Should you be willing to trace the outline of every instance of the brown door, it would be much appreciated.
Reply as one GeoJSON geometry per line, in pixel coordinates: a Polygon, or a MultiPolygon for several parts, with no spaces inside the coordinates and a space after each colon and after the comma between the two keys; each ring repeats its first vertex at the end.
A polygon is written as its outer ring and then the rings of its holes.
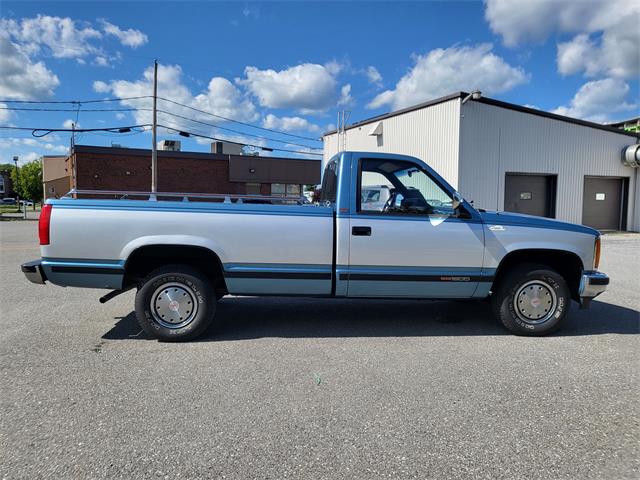
{"type": "Polygon", "coordinates": [[[555,215],[555,177],[548,175],[532,175],[507,173],[505,179],[505,198],[504,202],[506,211],[553,218],[555,215]]]}
{"type": "Polygon", "coordinates": [[[584,182],[582,223],[585,225],[602,230],[618,230],[622,228],[621,223],[621,218],[623,191],[623,180],[618,178],[585,177],[584,182]]]}

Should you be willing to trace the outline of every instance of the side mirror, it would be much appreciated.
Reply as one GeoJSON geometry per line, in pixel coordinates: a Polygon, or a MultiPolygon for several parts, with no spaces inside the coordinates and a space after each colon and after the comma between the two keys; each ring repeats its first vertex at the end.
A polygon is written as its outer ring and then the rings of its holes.
{"type": "Polygon", "coordinates": [[[456,211],[463,202],[463,199],[461,195],[457,192],[456,191],[453,195],[452,204],[452,208],[456,211]]]}

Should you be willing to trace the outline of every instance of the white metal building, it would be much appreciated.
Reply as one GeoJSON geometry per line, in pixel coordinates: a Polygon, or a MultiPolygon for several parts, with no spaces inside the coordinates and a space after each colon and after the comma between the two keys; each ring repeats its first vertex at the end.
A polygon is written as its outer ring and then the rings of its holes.
{"type": "Polygon", "coordinates": [[[567,117],[483,97],[471,98],[465,91],[345,126],[344,133],[335,131],[324,134],[324,163],[340,150],[366,151],[404,154],[420,158],[431,166],[478,208],[513,211],[550,217],[603,229],[640,231],[640,187],[638,135],[608,126],[567,117]]]}

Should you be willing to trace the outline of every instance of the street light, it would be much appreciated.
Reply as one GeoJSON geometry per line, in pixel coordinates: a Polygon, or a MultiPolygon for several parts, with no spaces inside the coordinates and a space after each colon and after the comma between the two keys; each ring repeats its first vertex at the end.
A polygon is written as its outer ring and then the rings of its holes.
{"type": "Polygon", "coordinates": [[[464,104],[471,99],[474,100],[478,100],[482,97],[481,91],[477,90],[474,90],[463,99],[461,103],[464,104]]]}

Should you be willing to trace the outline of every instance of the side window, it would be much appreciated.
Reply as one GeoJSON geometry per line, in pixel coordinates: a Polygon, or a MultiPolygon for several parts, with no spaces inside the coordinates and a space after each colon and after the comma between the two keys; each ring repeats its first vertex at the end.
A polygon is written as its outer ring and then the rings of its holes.
{"type": "Polygon", "coordinates": [[[327,202],[335,203],[337,196],[337,185],[338,177],[337,172],[338,168],[338,164],[337,160],[332,160],[326,166],[323,174],[321,192],[319,201],[323,204],[327,202]]]}
{"type": "Polygon", "coordinates": [[[420,167],[412,162],[381,159],[364,159],[361,163],[360,194],[360,203],[359,208],[361,212],[399,215],[406,214],[423,214],[454,215],[453,198],[420,167]]]}

